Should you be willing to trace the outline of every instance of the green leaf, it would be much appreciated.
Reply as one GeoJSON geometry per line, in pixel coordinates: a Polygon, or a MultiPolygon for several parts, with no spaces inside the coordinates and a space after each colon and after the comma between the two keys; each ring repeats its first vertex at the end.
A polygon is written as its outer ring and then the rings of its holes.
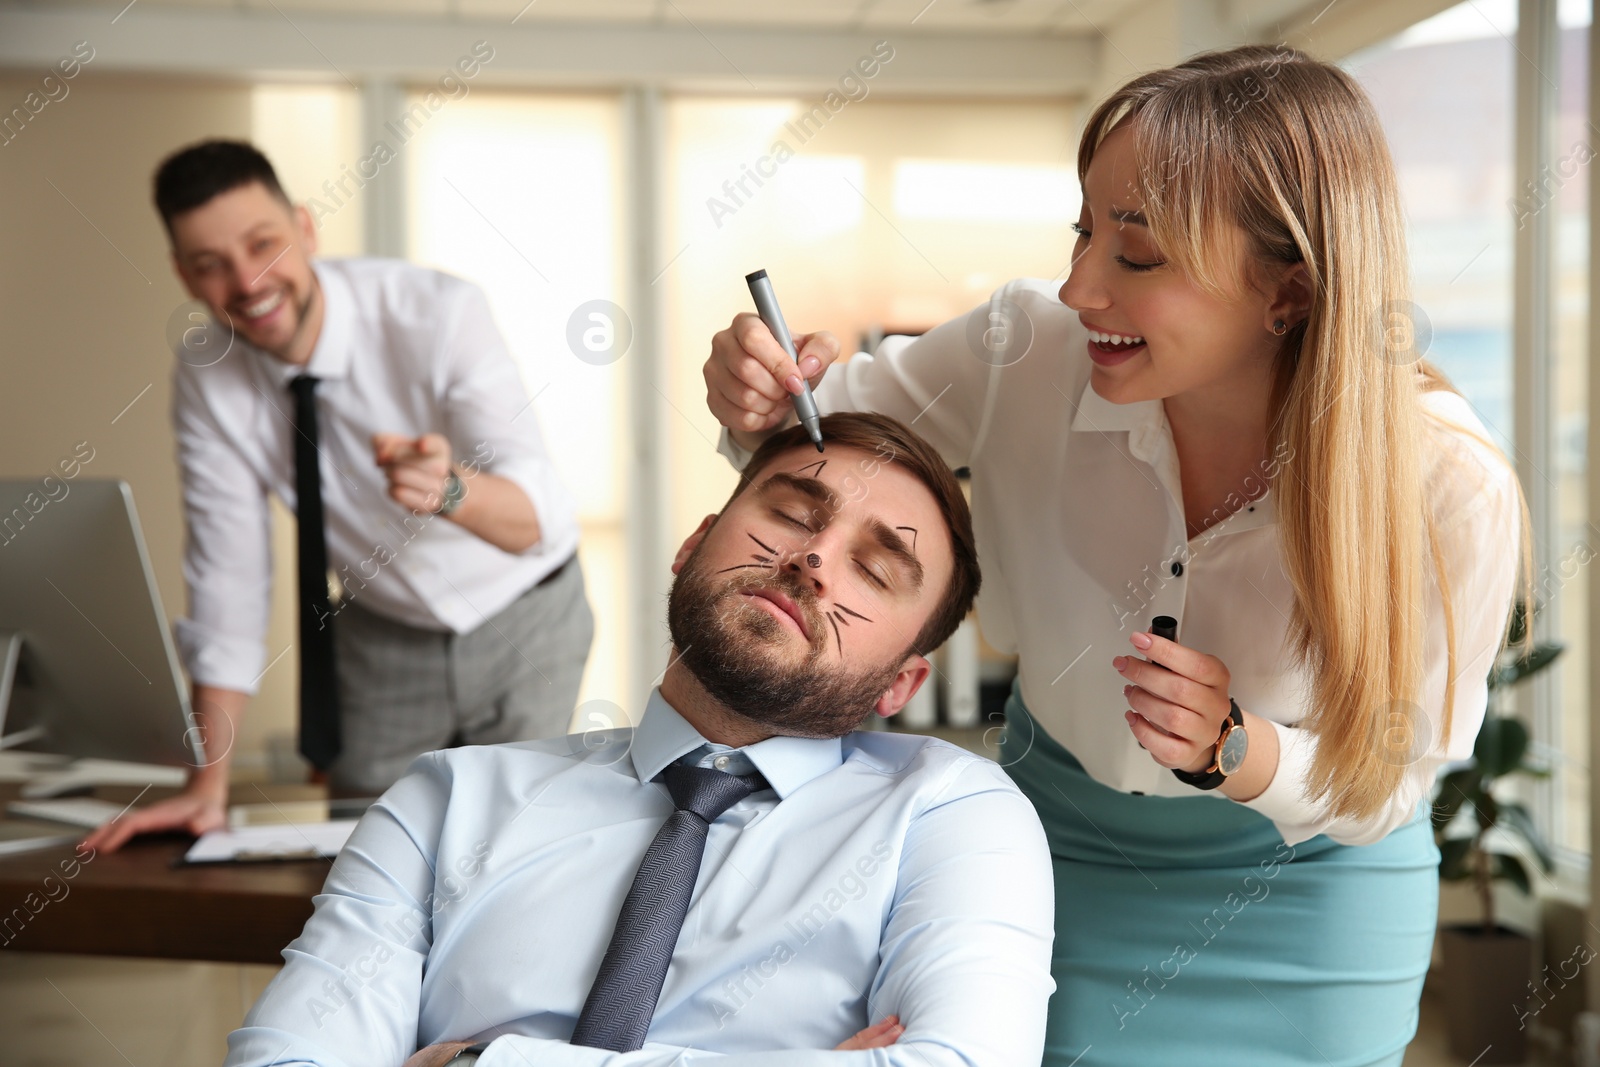
{"type": "Polygon", "coordinates": [[[1440,781],[1432,811],[1432,826],[1437,831],[1442,831],[1456,818],[1464,804],[1478,791],[1481,777],[1476,767],[1465,767],[1446,774],[1440,781]]]}
{"type": "Polygon", "coordinates": [[[1526,677],[1540,672],[1548,667],[1562,654],[1566,646],[1561,642],[1538,642],[1527,656],[1518,660],[1517,665],[1522,672],[1521,676],[1526,677]]]}
{"type": "Polygon", "coordinates": [[[1486,715],[1475,744],[1474,757],[1483,775],[1488,778],[1495,778],[1513,772],[1521,763],[1529,745],[1529,734],[1522,722],[1514,718],[1492,715],[1486,715]]]}
{"type": "Polygon", "coordinates": [[[1517,833],[1534,853],[1544,873],[1549,874],[1554,871],[1554,859],[1546,843],[1525,806],[1519,803],[1506,802],[1500,805],[1500,825],[1517,833]]]}
{"type": "Polygon", "coordinates": [[[1531,895],[1532,887],[1528,872],[1517,857],[1506,854],[1497,854],[1493,856],[1494,864],[1492,877],[1505,879],[1515,885],[1525,894],[1531,895]]]}
{"type": "Polygon", "coordinates": [[[1480,792],[1478,796],[1471,798],[1476,818],[1480,831],[1487,831],[1498,825],[1500,812],[1499,801],[1489,792],[1485,790],[1480,792]]]}
{"type": "Polygon", "coordinates": [[[1549,667],[1565,649],[1564,644],[1553,642],[1540,642],[1526,655],[1498,666],[1490,672],[1489,688],[1499,688],[1512,685],[1549,667]]]}
{"type": "Polygon", "coordinates": [[[1439,844],[1441,857],[1439,868],[1440,878],[1447,881],[1463,880],[1470,877],[1473,873],[1466,863],[1472,849],[1473,837],[1449,838],[1439,844]]]}
{"type": "Polygon", "coordinates": [[[1514,604],[1509,622],[1507,637],[1507,644],[1514,646],[1523,640],[1526,630],[1528,613],[1526,601],[1519,598],[1514,604]]]}

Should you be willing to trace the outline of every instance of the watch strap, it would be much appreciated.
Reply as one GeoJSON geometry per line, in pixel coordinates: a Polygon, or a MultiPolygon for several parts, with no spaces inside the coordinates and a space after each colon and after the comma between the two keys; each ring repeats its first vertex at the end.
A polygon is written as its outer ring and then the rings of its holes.
{"type": "Polygon", "coordinates": [[[456,472],[452,469],[447,475],[445,482],[441,503],[436,510],[437,514],[448,516],[459,507],[466,494],[466,485],[456,472]]]}
{"type": "MultiPolygon", "coordinates": [[[[1221,747],[1231,728],[1225,724],[1213,749],[1213,758],[1208,769],[1197,772],[1189,772],[1175,768],[1171,771],[1177,779],[1187,785],[1203,790],[1215,789],[1225,782],[1228,776],[1220,770],[1221,747]]],[[[1230,696],[1230,707],[1229,718],[1233,729],[1243,728],[1244,724],[1242,712],[1230,696]]]]}

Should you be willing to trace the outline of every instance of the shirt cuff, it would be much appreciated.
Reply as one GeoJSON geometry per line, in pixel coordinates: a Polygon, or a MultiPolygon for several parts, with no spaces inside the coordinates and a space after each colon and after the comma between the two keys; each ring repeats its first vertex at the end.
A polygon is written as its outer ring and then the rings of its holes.
{"type": "Polygon", "coordinates": [[[1278,734],[1278,764],[1271,781],[1257,797],[1241,803],[1272,820],[1290,846],[1318,834],[1316,808],[1306,798],[1305,787],[1316,743],[1315,736],[1306,730],[1288,726],[1271,720],[1265,720],[1278,734]]]}
{"type": "Polygon", "coordinates": [[[195,684],[211,686],[255,695],[266,658],[263,640],[222,633],[187,618],[179,618],[175,625],[175,638],[182,664],[195,684]]]}
{"type": "Polygon", "coordinates": [[[741,471],[748,465],[753,453],[744,449],[734,441],[728,428],[724,425],[720,430],[717,446],[717,452],[727,458],[736,469],[741,471]]]}
{"type": "Polygon", "coordinates": [[[575,500],[560,482],[549,461],[533,460],[482,468],[483,472],[505,479],[522,490],[532,504],[539,527],[539,540],[517,555],[539,558],[556,550],[568,555],[576,543],[578,527],[575,500]]]}

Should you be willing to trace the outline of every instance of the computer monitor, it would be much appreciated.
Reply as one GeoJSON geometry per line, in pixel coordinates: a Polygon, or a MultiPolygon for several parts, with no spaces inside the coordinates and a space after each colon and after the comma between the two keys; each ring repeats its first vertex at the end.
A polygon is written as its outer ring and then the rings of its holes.
{"type": "Polygon", "coordinates": [[[199,765],[204,758],[129,485],[120,479],[52,478],[0,479],[0,745],[37,752],[171,766],[199,765]]]}

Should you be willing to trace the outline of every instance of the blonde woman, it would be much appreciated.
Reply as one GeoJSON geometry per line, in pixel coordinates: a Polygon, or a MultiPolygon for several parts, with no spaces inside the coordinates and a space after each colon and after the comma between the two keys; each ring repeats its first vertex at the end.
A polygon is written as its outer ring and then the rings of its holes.
{"type": "Polygon", "coordinates": [[[1404,221],[1392,162],[1372,103],[1345,72],[1292,49],[1248,45],[1135,78],[1095,109],[1077,156],[1084,203],[1067,283],[1014,281],[969,315],[826,373],[839,348],[826,332],[802,337],[798,368],[750,314],[716,336],[705,370],[711,410],[725,426],[722,450],[734,461],[793,416],[790,396],[807,376],[822,410],[879,410],[912,423],[955,466],[968,466],[985,585],[978,611],[989,640],[1020,655],[999,757],[1041,813],[1056,859],[1057,926],[1047,1064],[1398,1065],[1413,1031],[1437,915],[1436,853],[1425,811],[1438,766],[1470,754],[1515,593],[1532,585],[1526,508],[1517,479],[1467,402],[1426,362],[1410,334],[1404,221]],[[1157,615],[1178,620],[1175,640],[1146,634],[1157,615]]]}

